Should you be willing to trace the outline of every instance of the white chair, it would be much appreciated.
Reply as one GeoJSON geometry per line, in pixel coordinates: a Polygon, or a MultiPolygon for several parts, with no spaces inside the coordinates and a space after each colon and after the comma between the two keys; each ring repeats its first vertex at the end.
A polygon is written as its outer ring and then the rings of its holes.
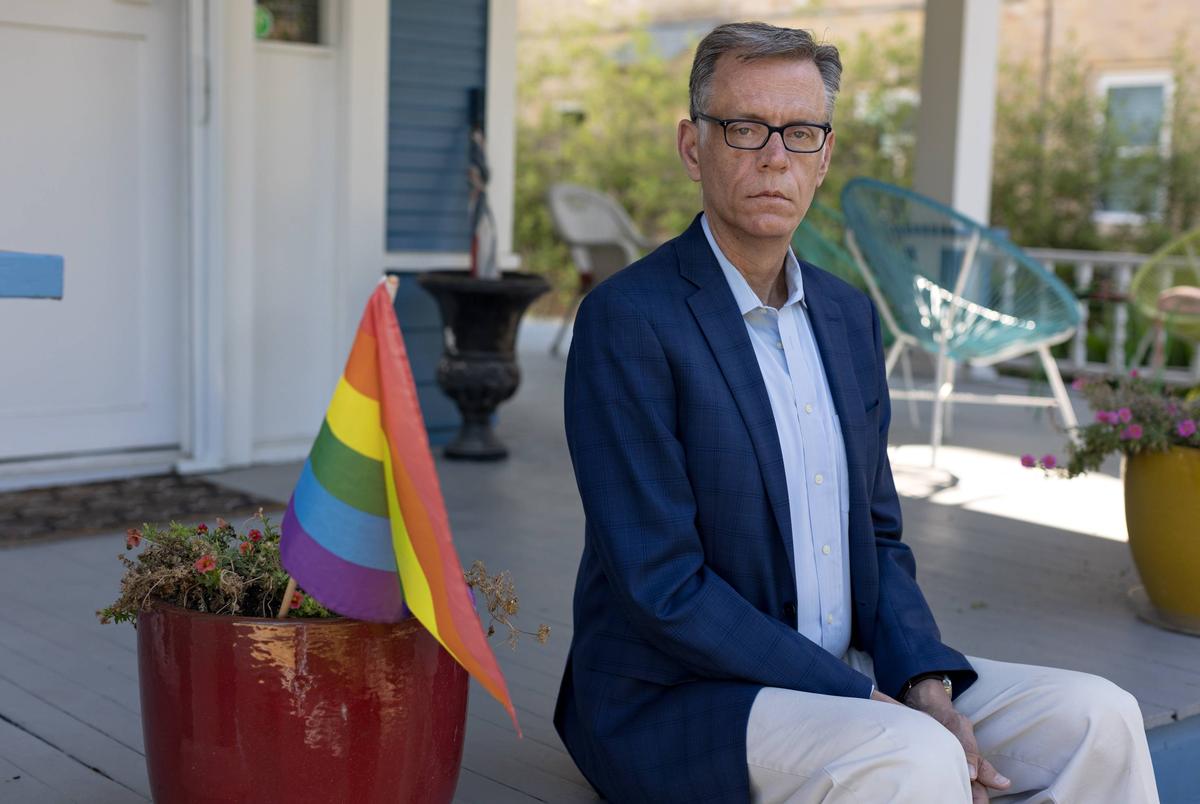
{"type": "Polygon", "coordinates": [[[551,347],[551,353],[557,356],[562,341],[580,302],[589,289],[639,258],[653,244],[640,233],[620,204],[608,195],[582,186],[568,183],[556,183],[548,190],[547,201],[556,233],[569,247],[572,260],[579,272],[579,287],[563,317],[562,323],[551,347]]]}

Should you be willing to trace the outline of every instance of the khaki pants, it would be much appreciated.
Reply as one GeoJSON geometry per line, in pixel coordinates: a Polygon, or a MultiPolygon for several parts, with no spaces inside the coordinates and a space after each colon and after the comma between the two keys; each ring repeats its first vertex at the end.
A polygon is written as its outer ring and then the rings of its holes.
{"type": "MultiPolygon", "coordinates": [[[[1103,678],[1073,671],[969,658],[980,678],[954,701],[956,709],[972,721],[982,755],[1013,783],[1007,792],[992,791],[992,801],[1050,804],[1157,804],[1158,796],[1141,714],[1134,697],[1103,678]]],[[[747,756],[753,801],[768,804],[940,804],[971,804],[970,783],[962,746],[944,727],[923,713],[886,703],[764,687],[754,701],[748,725],[747,756]]],[[[844,661],[873,678],[871,657],[852,648],[844,661]]]]}

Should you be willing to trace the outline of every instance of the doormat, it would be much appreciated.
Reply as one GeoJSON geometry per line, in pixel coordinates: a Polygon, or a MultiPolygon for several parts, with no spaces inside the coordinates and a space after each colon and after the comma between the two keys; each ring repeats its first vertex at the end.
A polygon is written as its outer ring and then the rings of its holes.
{"type": "Polygon", "coordinates": [[[165,524],[171,521],[194,521],[222,517],[233,522],[240,516],[248,516],[262,507],[269,510],[282,508],[285,503],[221,486],[197,477],[167,474],[161,475],[0,493],[0,547],[100,533],[118,532],[147,523],[165,524]]]}

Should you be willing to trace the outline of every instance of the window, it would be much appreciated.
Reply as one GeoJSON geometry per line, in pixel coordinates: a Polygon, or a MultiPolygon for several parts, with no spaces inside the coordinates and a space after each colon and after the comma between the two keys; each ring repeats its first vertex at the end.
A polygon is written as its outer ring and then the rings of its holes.
{"type": "Polygon", "coordinates": [[[1099,83],[1105,106],[1106,163],[1097,219],[1103,223],[1142,223],[1146,216],[1160,213],[1164,199],[1158,178],[1159,161],[1169,153],[1169,115],[1171,96],[1171,76],[1166,73],[1103,75],[1099,83]]]}
{"type": "Polygon", "coordinates": [[[255,11],[255,35],[258,40],[276,41],[305,44],[322,44],[321,5],[320,0],[257,0],[255,11]]]}

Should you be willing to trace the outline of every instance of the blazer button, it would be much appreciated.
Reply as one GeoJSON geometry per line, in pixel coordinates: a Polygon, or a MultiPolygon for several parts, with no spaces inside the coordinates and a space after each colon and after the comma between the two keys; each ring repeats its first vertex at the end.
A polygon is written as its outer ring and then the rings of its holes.
{"type": "Polygon", "coordinates": [[[794,603],[789,602],[784,604],[783,609],[784,616],[790,619],[794,619],[796,617],[797,611],[796,607],[794,603]]]}

